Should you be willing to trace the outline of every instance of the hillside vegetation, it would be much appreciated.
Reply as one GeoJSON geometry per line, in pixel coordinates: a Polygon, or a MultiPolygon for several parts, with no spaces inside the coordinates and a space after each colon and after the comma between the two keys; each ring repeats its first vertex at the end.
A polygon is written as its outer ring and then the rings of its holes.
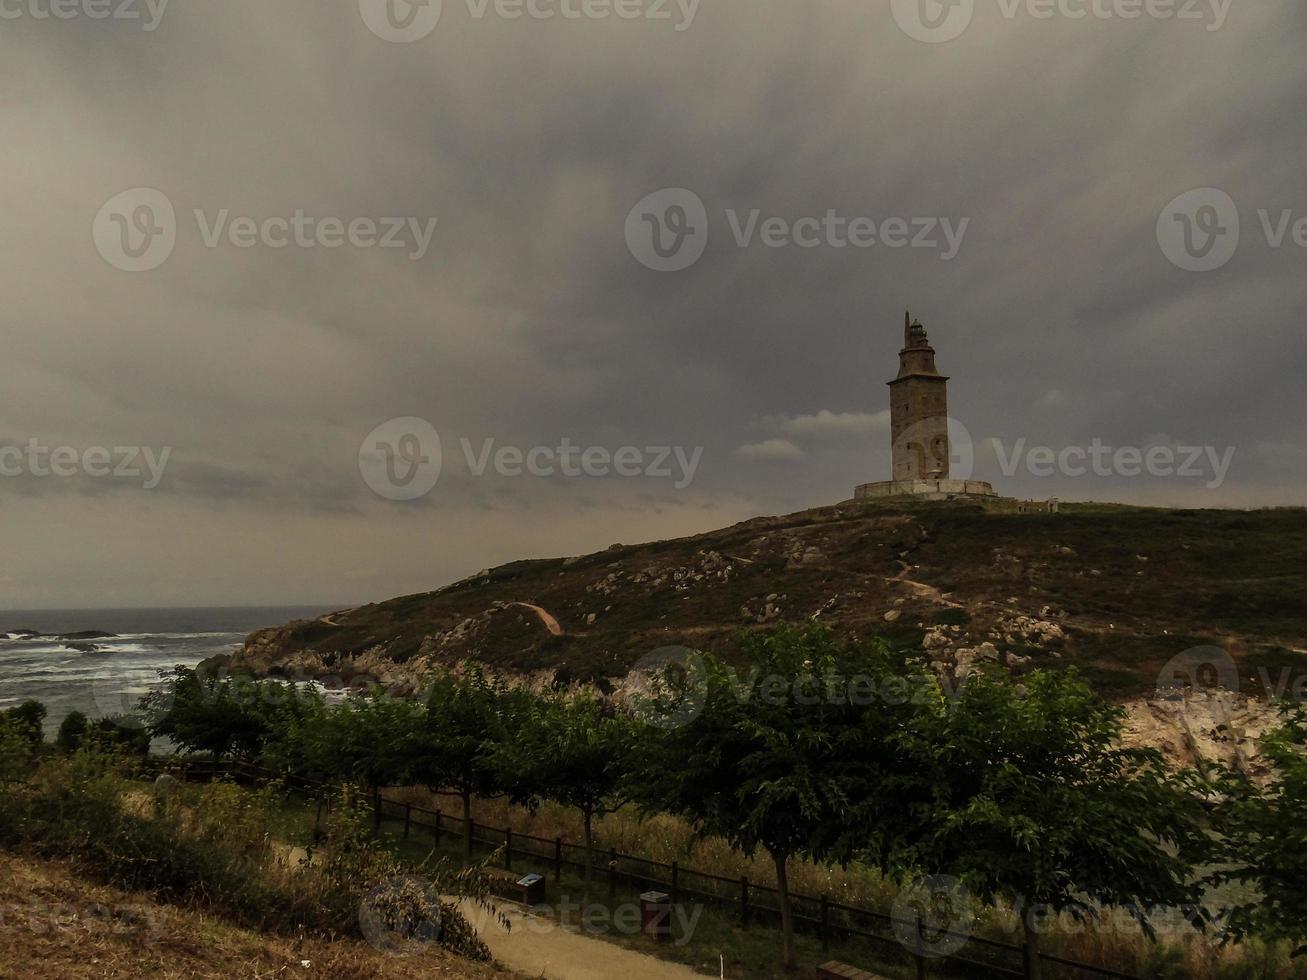
{"type": "Polygon", "coordinates": [[[963,504],[872,505],[851,503],[780,517],[760,518],[694,537],[607,550],[579,558],[520,561],[478,574],[451,586],[255,633],[227,666],[263,675],[300,673],[351,682],[360,676],[402,686],[433,668],[475,658],[502,669],[544,673],[562,681],[620,677],[643,656],[663,646],[682,645],[730,656],[739,630],[766,630],[780,621],[816,620],[843,634],[886,637],[896,645],[921,648],[942,667],[954,669],[976,659],[999,660],[1018,673],[1039,665],[1075,664],[1105,693],[1125,698],[1154,689],[1161,666],[1193,645],[1211,644],[1227,648],[1250,680],[1260,671],[1303,673],[1307,657],[1307,511],[1294,509],[1247,512],[1149,509],[1102,505],[1064,505],[1061,514],[991,514],[963,504]]]}
{"type": "Polygon", "coordinates": [[[0,929],[0,977],[22,977],[28,980],[88,980],[156,978],[160,980],[205,980],[209,978],[301,976],[324,980],[436,980],[489,980],[514,976],[491,966],[469,962],[437,949],[428,949],[423,957],[402,959],[382,954],[361,940],[280,937],[239,927],[196,910],[161,904],[152,894],[92,883],[73,863],[0,853],[0,879],[6,883],[6,929],[0,929]]]}

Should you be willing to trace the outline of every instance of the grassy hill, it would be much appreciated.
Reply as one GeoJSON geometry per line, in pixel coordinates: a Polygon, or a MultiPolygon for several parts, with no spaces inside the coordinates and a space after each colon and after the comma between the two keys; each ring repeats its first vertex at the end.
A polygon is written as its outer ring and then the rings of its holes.
{"type": "Polygon", "coordinates": [[[761,518],[690,538],[608,549],[585,557],[514,562],[436,591],[369,605],[252,634],[229,666],[262,674],[297,672],[350,679],[361,674],[393,682],[471,657],[517,672],[552,672],[562,681],[620,677],[644,655],[662,646],[681,645],[727,653],[740,630],[768,629],[781,620],[822,622],[841,634],[884,637],[954,665],[978,651],[1019,671],[1041,664],[1078,664],[1106,694],[1124,697],[1154,689],[1158,671],[1171,657],[1197,644],[1216,644],[1229,650],[1246,672],[1307,669],[1307,511],[1296,509],[1247,512],[1150,509],[1108,505],[1064,505],[1061,514],[995,514],[967,504],[917,503],[902,505],[847,503],[786,516],[761,518]]]}
{"type": "Polygon", "coordinates": [[[59,980],[150,977],[166,980],[213,978],[302,976],[334,980],[362,980],[366,978],[409,978],[453,980],[508,980],[516,974],[462,960],[441,949],[429,948],[421,959],[388,957],[358,940],[295,939],[254,932],[192,910],[160,903],[153,895],[91,883],[71,863],[0,853],[0,878],[6,882],[6,908],[13,913],[0,933],[0,976],[59,980]]]}

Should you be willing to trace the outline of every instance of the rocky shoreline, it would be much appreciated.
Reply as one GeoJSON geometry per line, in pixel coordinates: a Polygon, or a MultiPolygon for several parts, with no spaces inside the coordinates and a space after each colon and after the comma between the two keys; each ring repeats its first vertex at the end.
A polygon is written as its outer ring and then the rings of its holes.
{"type": "Polygon", "coordinates": [[[22,628],[5,631],[0,631],[0,640],[20,641],[49,640],[59,641],[65,648],[79,653],[92,654],[106,652],[104,647],[89,641],[117,638],[117,634],[96,630],[88,630],[56,634],[46,634],[35,630],[22,628]]]}
{"type": "MultiPolygon", "coordinates": [[[[1269,701],[1224,690],[1185,690],[1123,700],[1125,744],[1158,750],[1176,769],[1218,763],[1262,781],[1269,772],[1259,754],[1257,741],[1280,722],[1281,709],[1269,701]]],[[[418,697],[437,665],[424,657],[414,664],[396,665],[379,646],[354,656],[300,651],[287,656],[280,645],[287,627],[253,633],[242,650],[209,658],[198,669],[220,675],[242,674],[296,682],[314,682],[332,691],[382,689],[396,697],[418,697]]],[[[1016,675],[1030,669],[1030,657],[1001,653],[990,640],[972,647],[956,645],[955,631],[928,631],[923,652],[948,683],[961,685],[982,663],[1001,664],[1016,675]]],[[[545,668],[533,672],[503,671],[510,678],[540,689],[565,681],[557,669],[545,668]]],[[[620,698],[635,685],[631,673],[589,682],[605,695],[620,698]]],[[[1051,624],[1022,617],[1016,621],[1019,631],[1046,632],[1051,624]]]]}

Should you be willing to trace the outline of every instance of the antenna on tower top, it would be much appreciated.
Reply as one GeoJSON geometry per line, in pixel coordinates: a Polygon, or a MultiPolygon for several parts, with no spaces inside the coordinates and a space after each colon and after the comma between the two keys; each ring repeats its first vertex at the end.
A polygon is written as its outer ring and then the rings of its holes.
{"type": "Polygon", "coordinates": [[[910,311],[905,311],[905,322],[904,345],[905,349],[912,345],[911,332],[911,318],[910,311]]]}

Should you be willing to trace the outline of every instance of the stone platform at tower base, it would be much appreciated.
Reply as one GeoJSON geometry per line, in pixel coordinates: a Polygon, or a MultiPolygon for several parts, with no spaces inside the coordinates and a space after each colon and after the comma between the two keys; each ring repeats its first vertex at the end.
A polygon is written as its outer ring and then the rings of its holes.
{"type": "Polygon", "coordinates": [[[855,489],[854,502],[885,502],[891,504],[895,501],[945,501],[968,502],[980,505],[985,512],[1025,514],[1055,514],[1060,512],[1060,501],[1055,498],[1047,501],[1032,501],[1000,496],[988,482],[965,480],[914,480],[910,481],[887,481],[861,485],[855,489]]]}
{"type": "Polygon", "coordinates": [[[997,498],[997,494],[992,485],[986,482],[967,480],[931,479],[932,480],[888,481],[860,485],[855,491],[855,500],[874,500],[898,497],[908,497],[927,500],[949,500],[963,498],[997,498]]]}

